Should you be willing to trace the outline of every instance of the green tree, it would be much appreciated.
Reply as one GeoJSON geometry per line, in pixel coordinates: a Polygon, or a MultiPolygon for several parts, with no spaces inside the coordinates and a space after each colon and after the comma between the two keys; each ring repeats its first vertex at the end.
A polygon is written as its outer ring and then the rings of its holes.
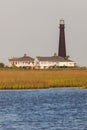
{"type": "Polygon", "coordinates": [[[71,57],[68,55],[64,58],[67,60],[71,57]]]}
{"type": "Polygon", "coordinates": [[[4,66],[4,63],[0,63],[0,68],[4,68],[5,64],[4,66]]]}

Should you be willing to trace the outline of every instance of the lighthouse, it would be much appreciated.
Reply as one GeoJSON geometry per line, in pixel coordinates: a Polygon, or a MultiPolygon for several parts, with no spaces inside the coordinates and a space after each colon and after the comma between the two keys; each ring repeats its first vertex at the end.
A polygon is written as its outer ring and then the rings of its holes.
{"type": "Polygon", "coordinates": [[[60,28],[59,37],[59,43],[58,56],[60,56],[64,58],[66,57],[66,51],[65,38],[65,32],[64,28],[65,30],[65,25],[64,20],[60,20],[59,30],[60,28]]]}

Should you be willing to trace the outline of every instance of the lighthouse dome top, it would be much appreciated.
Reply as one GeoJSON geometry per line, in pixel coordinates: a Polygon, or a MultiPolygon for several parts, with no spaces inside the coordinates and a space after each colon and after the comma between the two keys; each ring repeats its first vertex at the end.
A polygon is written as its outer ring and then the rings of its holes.
{"type": "Polygon", "coordinates": [[[64,20],[62,18],[60,21],[60,24],[64,24],[64,20]]]}

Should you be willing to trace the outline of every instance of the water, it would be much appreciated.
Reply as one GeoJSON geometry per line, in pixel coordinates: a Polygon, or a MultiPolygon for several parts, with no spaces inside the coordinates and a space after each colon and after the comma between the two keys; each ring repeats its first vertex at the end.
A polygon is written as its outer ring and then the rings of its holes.
{"type": "Polygon", "coordinates": [[[69,89],[64,88],[62,89],[46,89],[38,90],[14,91],[0,91],[0,130],[87,130],[87,90],[77,89],[69,89]]]}

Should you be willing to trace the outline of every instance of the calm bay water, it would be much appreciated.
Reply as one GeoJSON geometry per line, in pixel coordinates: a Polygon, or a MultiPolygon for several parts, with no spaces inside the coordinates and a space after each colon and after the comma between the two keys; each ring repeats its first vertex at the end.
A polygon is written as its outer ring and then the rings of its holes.
{"type": "Polygon", "coordinates": [[[87,130],[87,90],[79,89],[72,89],[65,88],[61,89],[54,89],[30,90],[22,91],[24,90],[12,91],[0,91],[0,130],[87,130]]]}

